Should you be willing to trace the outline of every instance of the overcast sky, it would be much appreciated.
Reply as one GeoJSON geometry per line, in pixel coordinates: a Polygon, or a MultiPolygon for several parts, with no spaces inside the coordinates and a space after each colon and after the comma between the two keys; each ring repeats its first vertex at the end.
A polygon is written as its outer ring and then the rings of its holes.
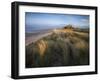
{"type": "Polygon", "coordinates": [[[78,15],[64,14],[58,14],[44,13],[40,13],[26,12],[25,15],[25,22],[26,32],[28,29],[28,31],[32,30],[33,32],[33,30],[46,29],[57,28],[62,27],[66,25],[70,24],[74,26],[83,27],[89,27],[89,16],[87,15],[78,15]]]}

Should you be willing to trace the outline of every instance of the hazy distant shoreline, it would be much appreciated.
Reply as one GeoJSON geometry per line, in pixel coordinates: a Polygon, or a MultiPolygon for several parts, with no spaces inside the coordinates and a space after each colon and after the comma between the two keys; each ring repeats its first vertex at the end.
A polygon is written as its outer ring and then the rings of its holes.
{"type": "Polygon", "coordinates": [[[43,37],[50,35],[52,30],[54,29],[47,29],[49,30],[44,30],[36,31],[28,33],[29,32],[25,33],[25,45],[29,45],[30,43],[34,42],[43,37]]]}

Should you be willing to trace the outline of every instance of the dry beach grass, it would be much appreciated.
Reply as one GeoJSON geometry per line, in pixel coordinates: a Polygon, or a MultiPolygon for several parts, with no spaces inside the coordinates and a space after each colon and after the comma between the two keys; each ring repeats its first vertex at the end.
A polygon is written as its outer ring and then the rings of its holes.
{"type": "Polygon", "coordinates": [[[66,29],[53,29],[55,30],[51,31],[51,34],[47,36],[43,37],[35,42],[32,43],[26,46],[26,68],[40,67],[44,67],[61,66],[67,66],[84,65],[88,65],[89,63],[89,32],[85,31],[79,31],[76,29],[77,30],[72,29],[68,29],[64,28],[66,29]]]}

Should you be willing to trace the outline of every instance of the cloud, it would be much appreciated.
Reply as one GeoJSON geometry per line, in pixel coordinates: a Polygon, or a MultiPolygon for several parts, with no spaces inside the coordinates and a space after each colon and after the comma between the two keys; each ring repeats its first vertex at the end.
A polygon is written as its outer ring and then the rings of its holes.
{"type": "Polygon", "coordinates": [[[81,21],[85,23],[89,23],[89,19],[81,19],[81,21]]]}

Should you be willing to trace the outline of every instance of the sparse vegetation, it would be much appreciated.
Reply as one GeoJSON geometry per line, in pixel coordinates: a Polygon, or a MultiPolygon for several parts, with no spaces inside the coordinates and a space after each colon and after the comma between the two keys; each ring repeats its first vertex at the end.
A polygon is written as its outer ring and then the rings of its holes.
{"type": "Polygon", "coordinates": [[[65,29],[59,29],[55,31],[52,32],[52,34],[42,38],[42,39],[39,40],[26,46],[26,66],[27,68],[40,67],[44,67],[61,66],[67,66],[84,65],[88,65],[89,63],[89,32],[82,31],[82,32],[75,30],[75,31],[73,30],[74,28],[70,25],[66,27],[63,28],[65,29]],[[69,30],[70,28],[71,30],[69,30]]]}

